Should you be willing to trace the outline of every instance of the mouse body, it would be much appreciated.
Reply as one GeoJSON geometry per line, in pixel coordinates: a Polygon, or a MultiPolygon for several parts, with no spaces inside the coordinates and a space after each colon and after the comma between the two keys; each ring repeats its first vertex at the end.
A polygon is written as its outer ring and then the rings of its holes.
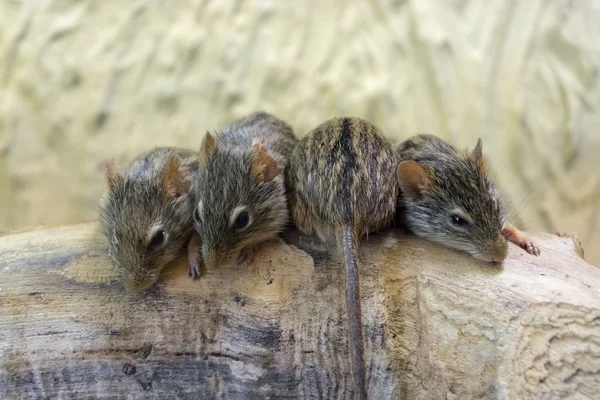
{"type": "Polygon", "coordinates": [[[414,136],[401,143],[397,149],[401,161],[397,172],[402,194],[399,203],[406,225],[410,231],[417,235],[451,248],[467,252],[476,258],[488,262],[501,262],[508,256],[508,241],[513,242],[531,254],[540,255],[540,249],[531,238],[508,222],[501,194],[488,176],[480,138],[472,151],[462,151],[434,135],[423,134],[414,136]]]}
{"type": "MultiPolygon", "coordinates": [[[[200,172],[195,176],[194,189],[195,200],[194,227],[202,244],[201,253],[207,267],[214,267],[226,264],[252,262],[255,247],[262,242],[277,237],[289,223],[289,215],[284,178],[284,171],[297,140],[290,125],[267,112],[257,112],[239,120],[215,133],[206,133],[201,146],[199,158],[200,172]]],[[[191,276],[196,277],[199,271],[191,270],[191,276]]]]}
{"type": "Polygon", "coordinates": [[[108,189],[102,199],[99,217],[103,233],[108,243],[108,254],[113,264],[119,272],[126,290],[131,291],[143,290],[155,283],[163,267],[183,253],[187,247],[188,253],[188,264],[193,264],[192,269],[202,269],[202,262],[199,254],[197,241],[193,234],[193,224],[192,215],[195,205],[190,191],[192,175],[199,170],[198,152],[171,147],[160,147],[145,153],[136,158],[120,172],[112,160],[105,163],[108,189]]]}
{"type": "Polygon", "coordinates": [[[398,156],[392,146],[373,124],[358,118],[335,118],[323,123],[301,139],[293,153],[286,175],[292,220],[303,233],[317,235],[320,239],[336,248],[345,267],[346,296],[353,375],[357,397],[364,400],[367,395],[363,346],[357,248],[362,237],[371,232],[376,232],[388,227],[393,219],[398,192],[397,172],[398,156]]]}

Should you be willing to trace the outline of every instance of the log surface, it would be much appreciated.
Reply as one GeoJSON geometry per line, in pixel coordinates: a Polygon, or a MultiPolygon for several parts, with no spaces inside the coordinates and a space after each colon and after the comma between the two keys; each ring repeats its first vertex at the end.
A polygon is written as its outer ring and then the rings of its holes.
{"type": "MultiPolygon", "coordinates": [[[[18,232],[0,237],[0,398],[64,398],[347,399],[353,397],[347,337],[342,266],[328,258],[326,249],[308,238],[294,234],[262,246],[254,263],[246,268],[232,266],[209,271],[201,281],[189,281],[183,258],[166,269],[157,285],[143,294],[125,294],[105,256],[105,246],[94,223],[18,232]]],[[[513,245],[506,263],[497,268],[394,230],[370,238],[359,250],[367,374],[370,399],[527,399],[598,399],[600,391],[600,270],[584,262],[576,240],[552,235],[537,236],[543,255],[534,258],[513,245]]]]}

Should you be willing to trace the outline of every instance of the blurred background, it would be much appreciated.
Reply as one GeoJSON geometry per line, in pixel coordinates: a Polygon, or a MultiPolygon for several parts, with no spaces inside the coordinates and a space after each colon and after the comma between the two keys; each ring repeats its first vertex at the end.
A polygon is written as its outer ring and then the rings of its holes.
{"type": "Polygon", "coordinates": [[[103,160],[113,158],[122,166],[138,153],[163,144],[198,149],[204,133],[256,110],[267,110],[290,122],[300,136],[331,116],[358,116],[372,121],[397,142],[417,133],[434,133],[461,147],[473,148],[479,136],[483,139],[485,156],[497,182],[517,209],[517,224],[533,232],[575,231],[583,241],[588,261],[600,266],[600,1],[590,0],[490,0],[486,1],[444,0],[281,1],[179,0],[164,1],[70,0],[22,1],[1,0],[0,9],[0,230],[21,229],[43,224],[67,223],[93,219],[104,187],[103,160]]]}

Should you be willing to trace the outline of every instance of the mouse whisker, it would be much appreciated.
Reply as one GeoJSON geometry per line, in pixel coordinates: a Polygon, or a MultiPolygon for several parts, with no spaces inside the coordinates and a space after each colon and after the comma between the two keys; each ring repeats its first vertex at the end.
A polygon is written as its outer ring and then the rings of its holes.
{"type": "Polygon", "coordinates": [[[529,198],[533,196],[533,193],[530,193],[521,200],[507,215],[506,218],[508,221],[512,221],[518,214],[531,204],[531,203],[535,198],[536,197],[531,198],[531,200],[528,204],[524,202],[526,202],[529,198]],[[526,204],[525,205],[521,210],[520,208],[524,203],[526,204]]]}
{"type": "Polygon", "coordinates": [[[496,179],[503,170],[504,168],[510,164],[510,160],[503,164],[503,165],[495,174],[492,180],[492,181],[496,181],[496,179]]]}

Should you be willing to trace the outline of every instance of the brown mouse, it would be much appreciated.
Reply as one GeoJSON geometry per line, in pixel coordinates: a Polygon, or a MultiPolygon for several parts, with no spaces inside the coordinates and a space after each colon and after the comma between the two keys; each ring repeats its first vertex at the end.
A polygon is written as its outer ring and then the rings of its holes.
{"type": "Polygon", "coordinates": [[[156,282],[163,267],[176,258],[187,248],[189,268],[199,270],[203,267],[193,229],[193,221],[192,216],[195,204],[190,192],[191,176],[198,168],[198,153],[192,151],[162,146],[135,158],[121,173],[116,168],[113,161],[107,161],[105,165],[108,190],[102,201],[99,217],[103,232],[108,242],[108,252],[110,259],[121,275],[126,291],[137,291],[147,288],[156,282]]]}
{"type": "Polygon", "coordinates": [[[294,151],[286,174],[292,219],[298,228],[306,234],[315,234],[323,241],[337,247],[346,271],[346,295],[353,373],[357,396],[364,400],[367,395],[363,349],[359,278],[357,268],[358,261],[357,248],[360,240],[365,234],[381,230],[389,226],[394,215],[399,186],[396,178],[398,162],[397,153],[374,125],[359,118],[335,118],[320,125],[301,140],[294,151]]]}
{"type": "MultiPolygon", "coordinates": [[[[200,149],[200,170],[194,180],[195,209],[194,216],[194,227],[202,243],[201,253],[208,268],[236,262],[249,263],[253,261],[253,250],[259,244],[278,235],[289,222],[289,213],[285,190],[284,173],[289,157],[297,142],[292,129],[287,123],[268,113],[257,112],[235,122],[215,134],[206,133],[200,149]]],[[[198,271],[193,269],[189,272],[194,278],[198,276],[198,271]]]]}
{"type": "Polygon", "coordinates": [[[506,258],[508,251],[507,240],[516,244],[531,254],[539,256],[540,250],[530,237],[521,232],[507,221],[501,194],[489,178],[482,150],[482,142],[480,138],[472,151],[461,151],[436,136],[423,134],[415,136],[400,144],[398,151],[401,161],[398,170],[398,177],[402,192],[400,204],[407,228],[417,235],[454,249],[465,251],[476,258],[489,262],[501,262],[506,258]]]}

